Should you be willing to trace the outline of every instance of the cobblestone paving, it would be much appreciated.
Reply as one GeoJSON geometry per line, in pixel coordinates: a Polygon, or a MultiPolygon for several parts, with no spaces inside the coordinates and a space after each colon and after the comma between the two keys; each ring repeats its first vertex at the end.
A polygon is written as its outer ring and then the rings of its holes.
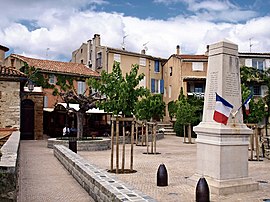
{"type": "Polygon", "coordinates": [[[19,183],[18,202],[85,202],[92,202],[94,201],[88,194],[66,170],[58,160],[54,157],[52,149],[47,148],[47,143],[46,139],[41,141],[21,141],[20,148],[20,158],[19,162],[20,166],[19,175],[19,183]]]}
{"type": "MultiPolygon", "coordinates": [[[[120,174],[116,175],[117,178],[134,187],[161,202],[184,202],[195,201],[195,187],[191,186],[187,184],[187,178],[193,175],[196,169],[196,144],[184,144],[182,138],[171,136],[166,136],[165,138],[157,142],[157,150],[160,154],[152,155],[154,154],[142,154],[146,151],[146,147],[140,146],[134,146],[134,165],[133,167],[137,172],[133,174],[120,174]],[[166,167],[168,172],[169,185],[165,187],[158,187],[156,184],[156,176],[159,165],[163,163],[166,167]]],[[[224,196],[218,196],[214,194],[211,194],[211,201],[234,202],[238,201],[245,202],[252,202],[263,201],[263,199],[270,199],[270,160],[264,158],[263,161],[249,161],[249,174],[253,179],[255,181],[260,181],[263,183],[259,183],[259,190],[253,192],[233,194],[224,196]]],[[[99,151],[91,152],[81,151],[77,153],[82,156],[90,162],[95,164],[101,168],[108,169],[110,168],[110,150],[105,151],[99,151]]],[[[126,145],[126,159],[125,168],[129,168],[129,163],[130,145],[126,145]]],[[[120,159],[122,159],[121,152],[120,153],[120,159]]],[[[121,166],[121,160],[120,162],[120,168],[121,166]]]]}

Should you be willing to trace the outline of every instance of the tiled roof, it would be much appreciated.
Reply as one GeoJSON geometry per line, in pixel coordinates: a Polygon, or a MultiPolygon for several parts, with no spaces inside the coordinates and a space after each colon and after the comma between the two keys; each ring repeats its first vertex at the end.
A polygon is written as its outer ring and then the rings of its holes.
{"type": "Polygon", "coordinates": [[[58,61],[46,60],[31,58],[15,54],[11,54],[11,57],[13,57],[21,60],[25,62],[30,66],[34,66],[34,67],[39,69],[42,70],[54,72],[77,75],[80,76],[89,76],[98,77],[100,76],[98,72],[94,71],[83,64],[74,63],[68,62],[62,62],[58,61]]]}
{"type": "Polygon", "coordinates": [[[9,51],[9,48],[4,46],[0,45],[0,49],[6,52],[9,51]]]}
{"type": "Polygon", "coordinates": [[[0,66],[0,77],[9,78],[13,78],[26,77],[26,75],[20,71],[14,68],[15,67],[10,67],[0,66]]]}

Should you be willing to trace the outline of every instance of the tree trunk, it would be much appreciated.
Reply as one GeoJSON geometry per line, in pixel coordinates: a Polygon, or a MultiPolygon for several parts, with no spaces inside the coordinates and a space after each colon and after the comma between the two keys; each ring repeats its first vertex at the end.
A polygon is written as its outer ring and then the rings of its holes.
{"type": "Polygon", "coordinates": [[[77,138],[80,139],[83,137],[83,127],[84,117],[84,113],[82,112],[78,112],[76,113],[77,117],[77,138]]]}

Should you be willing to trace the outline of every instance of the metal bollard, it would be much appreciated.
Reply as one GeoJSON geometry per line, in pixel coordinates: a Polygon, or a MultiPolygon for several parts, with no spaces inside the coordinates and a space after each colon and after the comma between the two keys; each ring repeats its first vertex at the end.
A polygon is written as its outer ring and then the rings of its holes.
{"type": "Polygon", "coordinates": [[[158,169],[157,174],[157,186],[168,186],[168,177],[167,170],[164,164],[161,164],[158,169]]]}
{"type": "Polygon", "coordinates": [[[77,140],[75,139],[69,139],[69,149],[75,153],[77,153],[77,140]]]}
{"type": "Polygon", "coordinates": [[[210,200],[209,187],[207,182],[205,178],[203,177],[201,177],[198,182],[196,188],[196,202],[210,202],[210,200]]]}

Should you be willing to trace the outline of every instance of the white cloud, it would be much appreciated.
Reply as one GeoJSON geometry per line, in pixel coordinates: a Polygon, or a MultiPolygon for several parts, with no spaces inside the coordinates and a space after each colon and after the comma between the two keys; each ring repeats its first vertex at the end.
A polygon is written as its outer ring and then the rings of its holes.
{"type": "MultiPolygon", "coordinates": [[[[82,11],[71,9],[62,9],[56,6],[55,8],[49,8],[42,11],[36,12],[33,18],[28,14],[28,19],[34,20],[37,25],[36,29],[30,30],[24,25],[18,22],[22,15],[20,14],[12,20],[6,19],[9,23],[5,25],[0,23],[0,44],[13,48],[15,53],[22,54],[39,58],[45,58],[48,52],[49,59],[54,59],[65,58],[70,59],[72,51],[80,47],[80,45],[93,37],[95,33],[101,34],[101,45],[117,48],[121,48],[122,36],[129,35],[125,38],[126,50],[140,53],[144,43],[149,42],[147,45],[148,49],[147,54],[159,57],[167,58],[172,54],[176,53],[176,45],[180,45],[183,54],[205,53],[206,45],[219,41],[226,38],[238,44],[240,51],[249,51],[249,38],[251,38],[252,45],[252,51],[262,52],[269,52],[270,48],[270,30],[266,28],[270,27],[270,17],[262,17],[253,19],[243,23],[229,23],[215,22],[211,20],[211,14],[208,19],[206,14],[195,15],[190,17],[178,16],[167,20],[141,19],[133,17],[127,17],[119,13],[110,13],[90,11],[82,11]],[[50,49],[47,53],[47,47],[50,49]]],[[[23,13],[31,13],[32,9],[25,11],[23,13]]]]}

